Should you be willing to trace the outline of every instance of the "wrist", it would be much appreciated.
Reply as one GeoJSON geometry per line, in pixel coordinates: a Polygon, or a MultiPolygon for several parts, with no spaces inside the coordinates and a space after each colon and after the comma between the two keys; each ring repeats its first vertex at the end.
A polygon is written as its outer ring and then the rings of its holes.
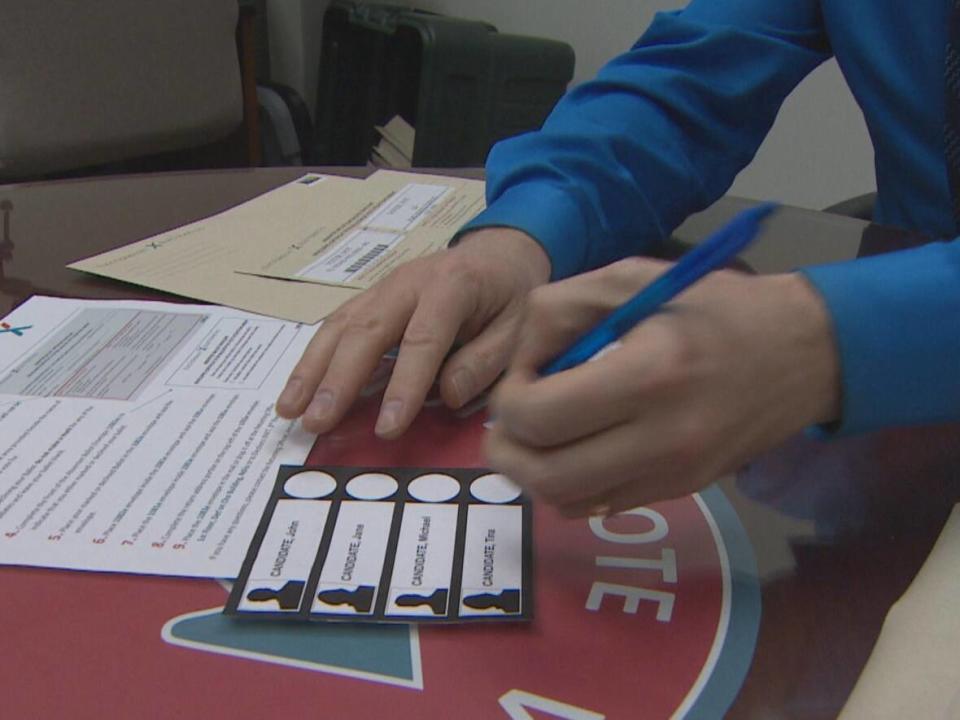
{"type": "Polygon", "coordinates": [[[783,359],[792,367],[797,368],[800,375],[802,413],[807,419],[809,424],[825,424],[839,421],[842,413],[841,368],[832,320],[824,300],[801,273],[792,273],[774,278],[782,284],[782,297],[787,312],[782,320],[789,324],[786,335],[790,338],[789,356],[783,359]]]}
{"type": "Polygon", "coordinates": [[[531,288],[549,281],[551,271],[551,261],[542,245],[534,238],[522,231],[507,227],[489,227],[468,232],[459,238],[456,247],[468,252],[479,252],[488,257],[493,256],[502,257],[511,263],[515,269],[525,274],[531,288]]]}

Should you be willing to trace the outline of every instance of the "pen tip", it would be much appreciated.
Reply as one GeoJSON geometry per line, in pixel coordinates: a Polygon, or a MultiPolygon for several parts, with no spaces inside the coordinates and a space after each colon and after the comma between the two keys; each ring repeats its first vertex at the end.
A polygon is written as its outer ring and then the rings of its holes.
{"type": "Polygon", "coordinates": [[[765,218],[775,210],[780,207],[779,203],[772,201],[767,201],[757,205],[750,209],[750,211],[755,220],[761,220],[765,218]]]}

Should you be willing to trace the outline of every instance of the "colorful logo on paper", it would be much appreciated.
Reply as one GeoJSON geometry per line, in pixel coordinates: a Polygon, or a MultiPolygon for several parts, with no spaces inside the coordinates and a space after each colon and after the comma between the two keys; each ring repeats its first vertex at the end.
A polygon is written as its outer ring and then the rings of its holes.
{"type": "Polygon", "coordinates": [[[25,331],[32,328],[32,325],[28,325],[15,327],[5,322],[0,322],[0,334],[9,333],[19,337],[22,337],[25,331]]]}

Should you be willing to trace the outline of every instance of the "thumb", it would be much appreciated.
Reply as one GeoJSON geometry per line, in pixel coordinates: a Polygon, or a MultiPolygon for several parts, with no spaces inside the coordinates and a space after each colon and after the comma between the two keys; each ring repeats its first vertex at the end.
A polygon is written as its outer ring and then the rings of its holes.
{"type": "Polygon", "coordinates": [[[669,268],[669,263],[640,258],[628,258],[596,270],[568,279],[537,288],[528,297],[519,331],[511,368],[522,369],[537,368],[570,346],[573,342],[669,268]]]}

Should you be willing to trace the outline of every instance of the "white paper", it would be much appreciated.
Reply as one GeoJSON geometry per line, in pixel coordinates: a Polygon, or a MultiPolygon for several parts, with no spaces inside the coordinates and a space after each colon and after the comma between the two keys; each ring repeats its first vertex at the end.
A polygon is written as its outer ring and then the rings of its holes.
{"type": "Polygon", "coordinates": [[[960,717],[960,665],[957,661],[957,648],[960,643],[960,623],[957,612],[960,601],[960,505],[955,505],[935,545],[906,592],[889,610],[869,659],[840,715],[841,720],[897,720],[910,717],[955,720],[960,717]]]}
{"type": "Polygon", "coordinates": [[[315,328],[220,307],[145,302],[89,301],[34,297],[13,312],[5,323],[23,330],[0,334],[0,503],[0,564],[186,576],[235,577],[264,507],[281,463],[303,463],[314,440],[295,423],[277,418],[272,408],[276,397],[315,328]]]}

